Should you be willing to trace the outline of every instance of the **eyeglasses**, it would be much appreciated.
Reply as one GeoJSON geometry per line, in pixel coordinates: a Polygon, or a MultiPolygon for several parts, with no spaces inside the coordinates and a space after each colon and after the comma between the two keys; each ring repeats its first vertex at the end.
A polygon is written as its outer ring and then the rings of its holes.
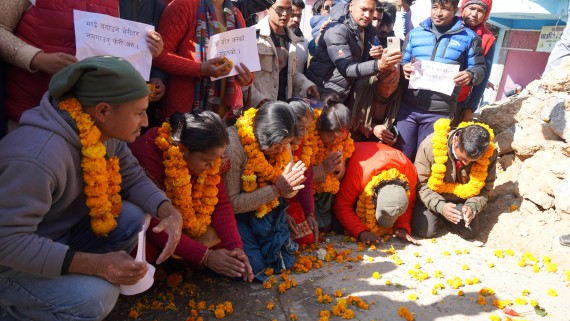
{"type": "Polygon", "coordinates": [[[330,11],[331,7],[330,5],[324,5],[323,8],[323,10],[328,11],[330,11]]]}
{"type": "Polygon", "coordinates": [[[280,16],[284,13],[287,15],[291,15],[293,11],[293,8],[291,7],[287,8],[279,7],[276,8],[272,6],[271,8],[275,11],[276,14],[280,16]]]}

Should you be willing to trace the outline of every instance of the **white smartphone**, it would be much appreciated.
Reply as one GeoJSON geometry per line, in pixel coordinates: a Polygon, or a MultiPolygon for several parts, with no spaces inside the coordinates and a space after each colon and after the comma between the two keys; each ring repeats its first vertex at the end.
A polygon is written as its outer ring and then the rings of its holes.
{"type": "Polygon", "coordinates": [[[400,46],[400,39],[397,37],[387,37],[387,48],[391,51],[395,51],[399,52],[401,51],[400,46]]]}

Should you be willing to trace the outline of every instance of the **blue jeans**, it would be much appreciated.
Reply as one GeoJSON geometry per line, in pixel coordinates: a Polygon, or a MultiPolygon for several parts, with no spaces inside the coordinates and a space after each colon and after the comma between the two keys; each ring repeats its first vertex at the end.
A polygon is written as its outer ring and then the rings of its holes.
{"type": "Polygon", "coordinates": [[[450,118],[454,115],[450,113],[442,112],[431,112],[410,106],[402,102],[396,119],[395,124],[400,133],[399,137],[394,147],[395,148],[402,151],[413,163],[414,161],[418,147],[425,138],[434,132],[433,124],[440,118],[450,118]]]}
{"type": "MultiPolygon", "coordinates": [[[[68,274],[55,277],[40,276],[18,271],[6,266],[0,266],[0,321],[21,320],[103,320],[112,310],[118,298],[119,292],[119,286],[98,277],[79,274],[68,274]]],[[[145,213],[138,207],[124,200],[122,211],[117,219],[118,226],[106,237],[97,238],[90,228],[90,217],[88,217],[62,238],[55,241],[69,245],[73,250],[92,253],[105,253],[124,250],[131,251],[137,241],[137,236],[142,227],[145,213]]]]}

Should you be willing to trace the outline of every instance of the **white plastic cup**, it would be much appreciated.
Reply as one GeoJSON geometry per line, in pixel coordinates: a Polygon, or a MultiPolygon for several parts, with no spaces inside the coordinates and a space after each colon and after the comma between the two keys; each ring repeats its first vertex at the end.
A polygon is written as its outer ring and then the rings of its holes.
{"type": "Polygon", "coordinates": [[[145,213],[145,220],[142,229],[139,233],[138,238],[138,244],[137,253],[135,261],[146,262],[148,269],[146,275],[142,278],[136,283],[132,285],[120,285],[120,293],[124,295],[135,295],[143,292],[149,289],[153,285],[154,281],[154,275],[156,268],[151,264],[146,261],[145,253],[146,249],[145,250],[146,231],[149,225],[150,221],[150,215],[145,213]]]}

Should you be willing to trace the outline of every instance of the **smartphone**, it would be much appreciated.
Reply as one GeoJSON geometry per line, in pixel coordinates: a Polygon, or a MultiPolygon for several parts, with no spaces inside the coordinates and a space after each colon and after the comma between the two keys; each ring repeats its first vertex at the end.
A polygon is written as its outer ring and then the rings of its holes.
{"type": "Polygon", "coordinates": [[[400,46],[400,39],[397,37],[387,37],[387,48],[391,51],[395,51],[399,52],[401,51],[400,46]]]}
{"type": "Polygon", "coordinates": [[[399,134],[399,132],[396,126],[392,126],[389,130],[394,136],[394,140],[398,138],[399,134]]]}

